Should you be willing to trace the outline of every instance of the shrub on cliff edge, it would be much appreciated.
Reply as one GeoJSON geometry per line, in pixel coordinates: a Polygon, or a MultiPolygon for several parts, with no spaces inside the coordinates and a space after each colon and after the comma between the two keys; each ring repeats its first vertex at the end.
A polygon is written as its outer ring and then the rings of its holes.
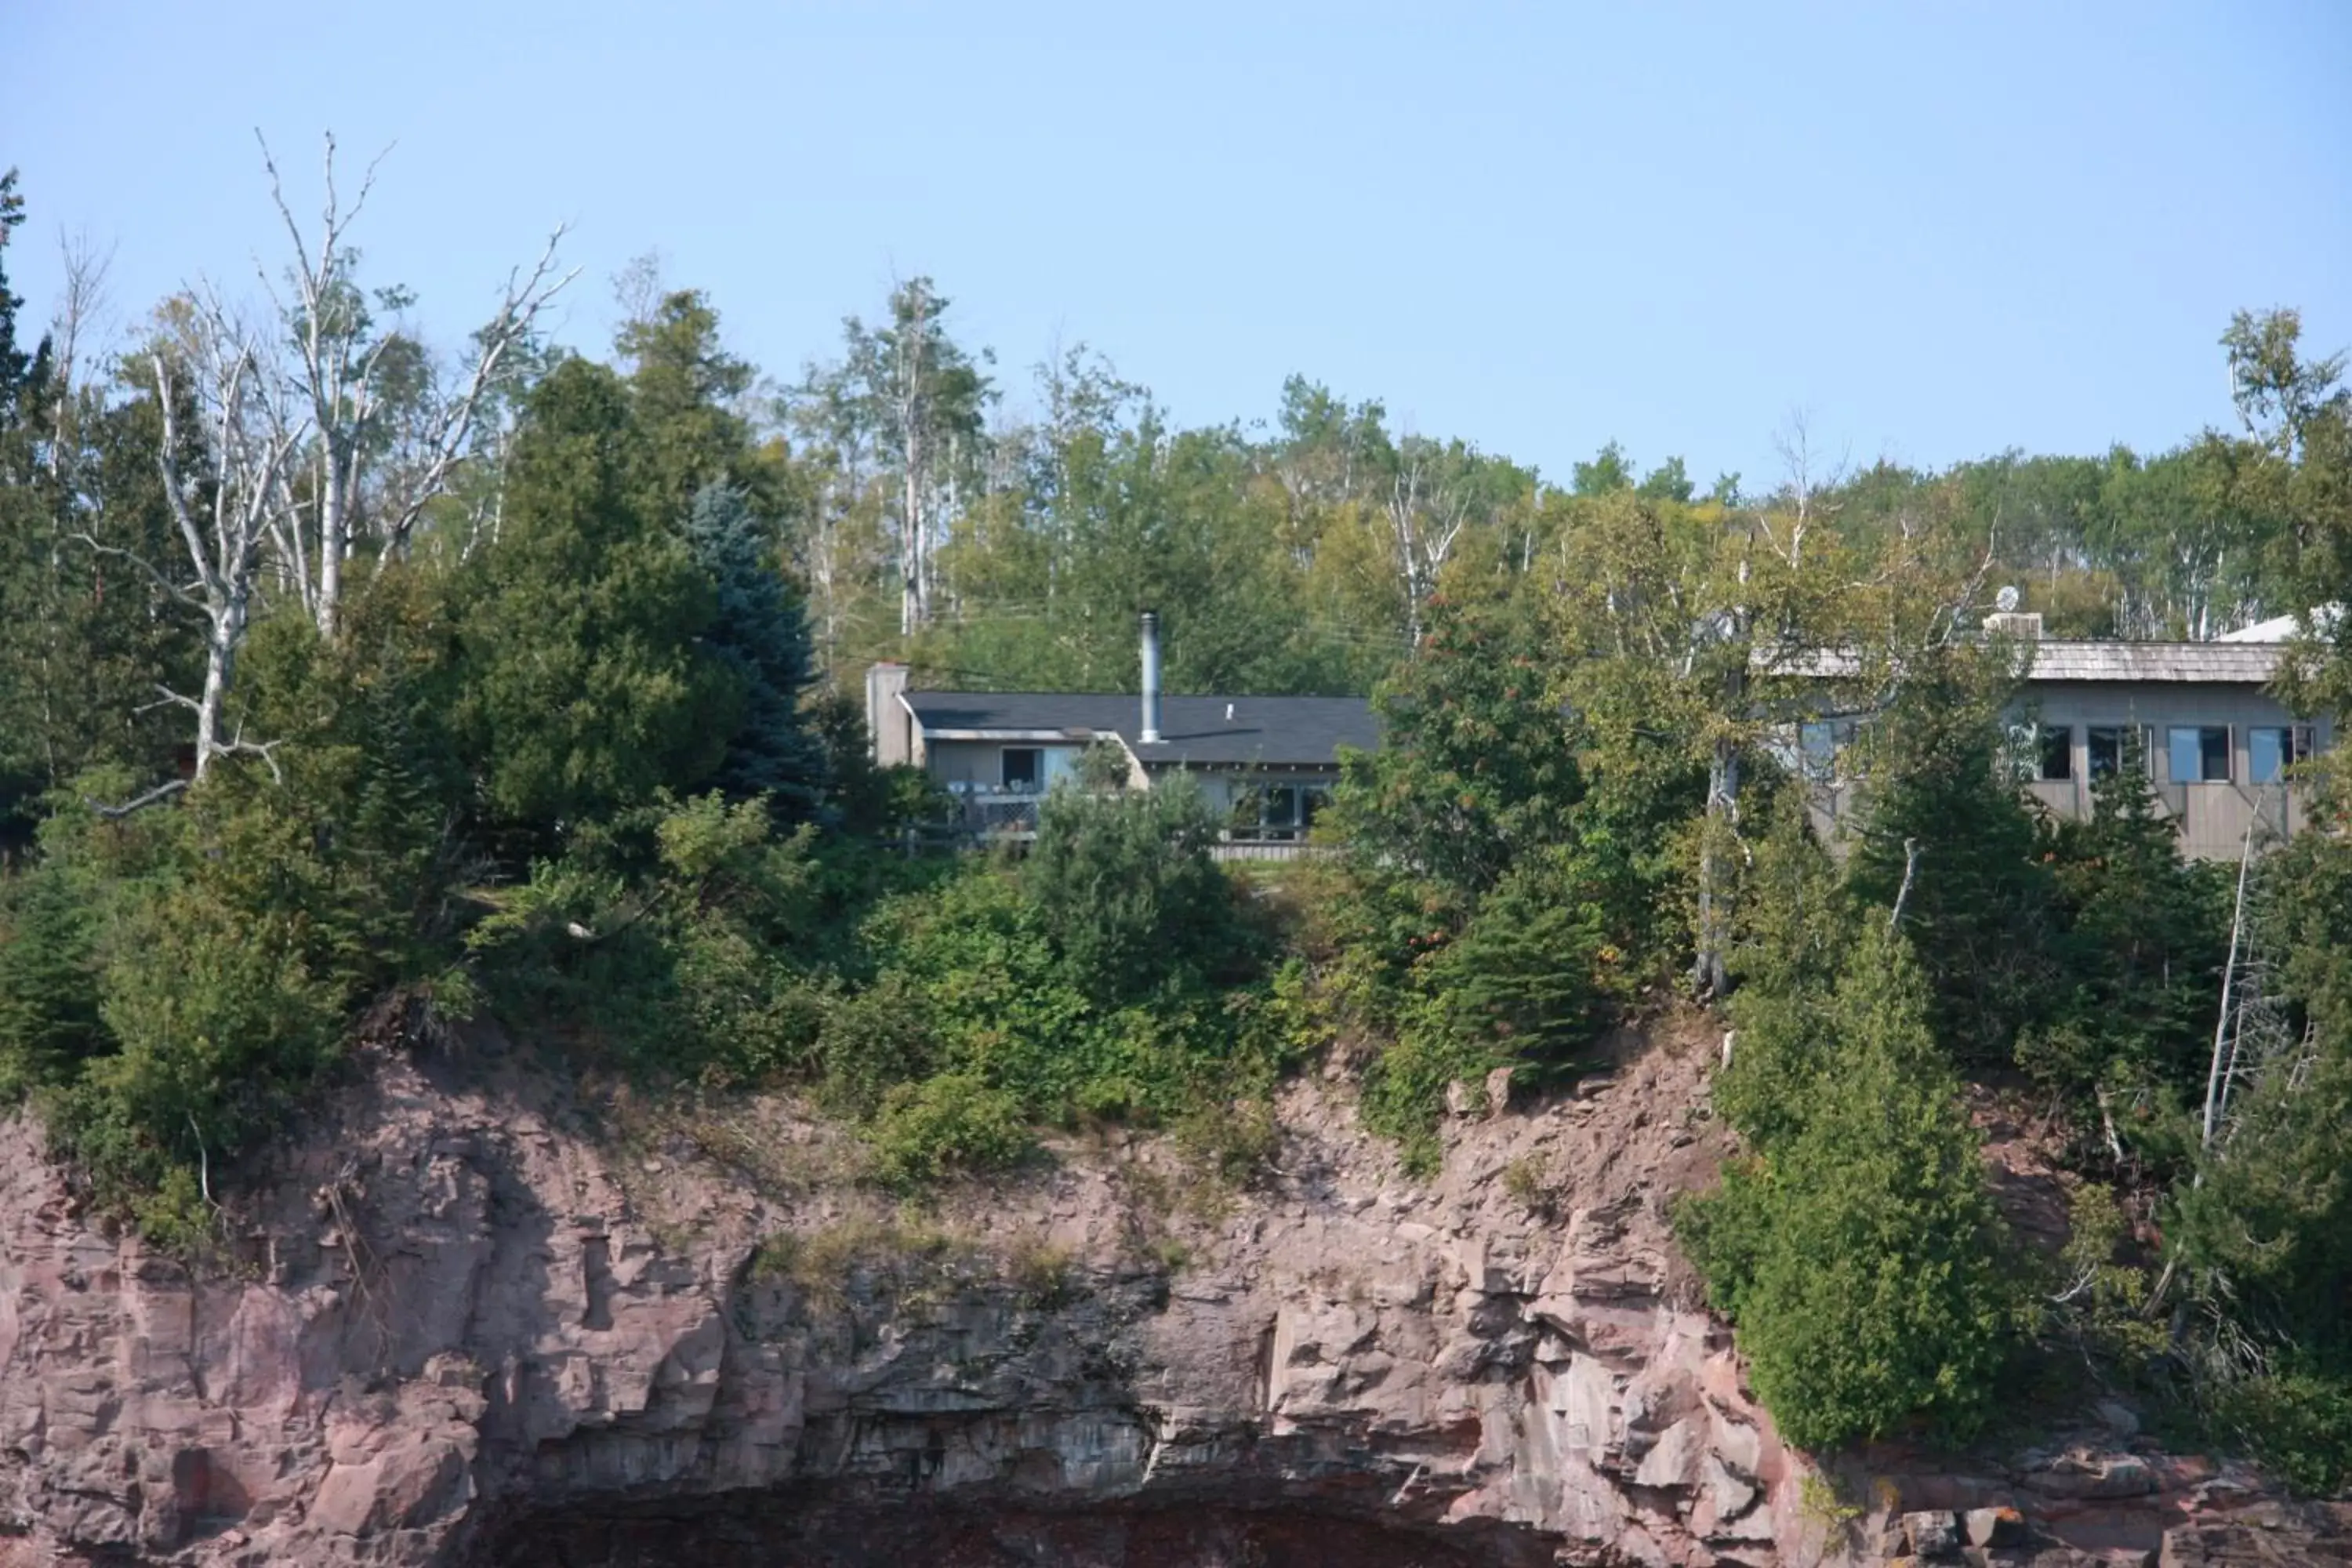
{"type": "Polygon", "coordinates": [[[1879,1436],[1916,1416],[1961,1436],[1985,1417],[2016,1321],[2016,1300],[1997,1258],[2001,1226],[1988,1195],[1976,1136],[1958,1102],[1957,1081],[1927,1027],[1928,992],[1906,944],[1876,921],[1866,921],[1821,1024],[1822,1064],[1801,1117],[1731,1169],[1717,1192],[1685,1201],[1678,1227],[1717,1307],[1733,1320],[1757,1389],[1789,1441],[1809,1449],[1879,1436]]]}

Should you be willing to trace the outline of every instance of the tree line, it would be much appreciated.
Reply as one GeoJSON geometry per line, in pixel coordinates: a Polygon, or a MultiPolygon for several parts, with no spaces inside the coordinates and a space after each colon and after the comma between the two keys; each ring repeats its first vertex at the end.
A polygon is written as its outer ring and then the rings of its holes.
{"type": "MultiPolygon", "coordinates": [[[[2186,862],[2138,772],[2102,780],[2088,822],[2040,819],[2022,795],[2007,722],[2025,651],[1979,631],[1996,586],[2017,584],[2058,634],[2188,637],[2352,597],[2352,400],[2290,310],[2238,316],[2223,335],[2240,421],[2164,452],[1825,470],[1798,429],[1769,489],[1601,450],[1559,484],[1467,442],[1395,431],[1382,407],[1294,377],[1272,427],[1176,427],[1145,392],[1081,349],[1038,368],[1026,414],[1010,414],[992,355],[956,342],[945,297],[915,279],[781,388],[728,350],[713,301],[635,268],[607,356],[559,352],[541,325],[567,275],[550,254],[515,270],[488,323],[454,351],[424,341],[404,290],[365,284],[350,233],[365,188],[306,228],[281,197],[290,260],[253,304],[201,285],[166,300],[121,345],[89,342],[94,273],[78,268],[52,331],[31,333],[4,269],[23,211],[12,174],[0,198],[0,1092],[33,1100],[95,1202],[201,1252],[237,1173],[370,1037],[430,1047],[483,1016],[555,1054],[693,1094],[784,1085],[855,1128],[872,1179],[904,1190],[1033,1158],[1040,1128],[1111,1116],[1174,1129],[1209,1180],[1244,1180],[1270,1147],[1272,1088],[1303,1060],[1344,1049],[1364,1115],[1418,1169],[1440,1158],[1446,1089],[1504,1066],[1529,1083],[1581,1071],[1604,1025],[1705,1004],[1735,1030],[1714,1096],[1743,1153],[1677,1223],[1785,1432],[1813,1447],[1928,1424],[1970,1431],[2004,1379],[2124,1386],[2170,1401],[2326,1487],[2352,1468],[2352,1265],[2344,1226],[2352,850],[2326,831],[2267,854],[2244,881],[2186,862]],[[1210,860],[1216,825],[1186,790],[1056,795],[1026,858],[907,858],[897,830],[940,809],[920,776],[873,767],[851,691],[866,659],[904,657],[933,685],[1098,690],[1130,686],[1137,605],[1161,610],[1175,689],[1372,693],[1386,743],[1349,759],[1322,827],[1331,856],[1246,882],[1210,860]],[[2026,1083],[2068,1141],[2075,1238],[2044,1273],[2015,1268],[1967,1111],[1969,1084],[2026,1083]],[[1825,842],[1782,735],[1827,703],[1853,720],[1854,826],[1825,842]]],[[[2282,684],[2303,711],[2352,708],[2352,626],[2320,620],[2282,684]]]]}

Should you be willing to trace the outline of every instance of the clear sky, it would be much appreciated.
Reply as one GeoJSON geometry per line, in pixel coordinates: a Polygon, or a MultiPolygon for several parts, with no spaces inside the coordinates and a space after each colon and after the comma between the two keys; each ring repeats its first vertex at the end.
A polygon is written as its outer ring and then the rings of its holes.
{"type": "Polygon", "coordinates": [[[608,279],[633,256],[658,247],[671,282],[709,290],[737,351],[780,377],[831,350],[843,314],[877,312],[893,277],[930,273],[951,298],[960,337],[995,348],[1015,399],[1055,342],[1092,343],[1187,422],[1267,418],[1290,371],[1386,404],[1401,424],[1535,462],[1554,479],[1612,437],[1644,464],[1678,452],[1702,482],[1728,468],[1757,488],[1780,476],[1772,436],[1800,408],[1829,453],[1935,465],[1995,451],[2160,447],[2230,416],[2217,339],[2233,308],[2298,304],[2316,347],[2352,345],[2352,5],[2338,0],[1529,5],[791,5],[753,1],[410,0],[390,6],[246,0],[0,0],[0,165],[19,164],[32,220],[11,264],[37,314],[52,304],[62,230],[115,247],[111,298],[125,320],[197,273],[239,283],[278,247],[252,132],[265,131],[307,208],[325,128],[358,160],[394,143],[362,234],[372,280],[409,283],[429,331],[449,342],[484,316],[499,279],[559,219],[583,268],[561,335],[601,351],[614,315],[608,279]]]}

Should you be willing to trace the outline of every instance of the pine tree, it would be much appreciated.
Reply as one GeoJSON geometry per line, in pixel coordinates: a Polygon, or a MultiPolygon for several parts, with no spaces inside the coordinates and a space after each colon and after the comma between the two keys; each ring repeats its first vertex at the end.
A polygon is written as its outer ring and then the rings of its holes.
{"type": "Polygon", "coordinates": [[[1958,1100],[1958,1084],[1928,1026],[1929,990],[1906,943],[1877,920],[1863,923],[1832,999],[1818,1021],[1820,1070],[1811,1078],[1801,1114],[1730,1170],[1718,1192],[1685,1205],[1679,1218],[1684,1239],[1706,1279],[1711,1300],[1734,1320],[1756,1386],[1787,1439],[1806,1449],[1881,1436],[1917,1415],[1963,1436],[1988,1413],[2014,1321],[2011,1289],[2000,1263],[2000,1226],[1985,1185],[1977,1137],[1958,1100]]]}
{"type": "Polygon", "coordinates": [[[721,481],[706,485],[695,497],[686,531],[696,563],[715,585],[715,609],[701,647],[730,674],[740,694],[740,718],[727,742],[727,754],[712,782],[738,797],[767,793],[788,816],[806,817],[814,808],[824,784],[824,757],[800,714],[800,698],[810,683],[813,652],[801,603],[772,563],[773,531],[753,514],[743,491],[721,481]]]}
{"type": "Polygon", "coordinates": [[[2093,784],[2094,814],[2088,822],[2063,825],[2052,842],[2059,910],[2066,926],[2059,949],[2071,991],[2053,1023],[2020,1041],[2020,1062],[2061,1088],[2086,1091],[2120,1079],[2136,1087],[2189,1083],[2204,1071],[2228,943],[2229,889],[2211,865],[2184,861],[2176,826],[2161,813],[2143,763],[2136,757],[2093,784]]]}
{"type": "Polygon", "coordinates": [[[2054,975],[2054,890],[2036,826],[2004,755],[2000,710],[2014,681],[1999,654],[1955,647],[1929,653],[1909,675],[1895,707],[1880,720],[1869,742],[1866,816],[1850,867],[1851,885],[1864,900],[1898,912],[1928,983],[1937,1036],[1965,1062],[2002,1062],[2010,1059],[2019,1030],[2047,1014],[2054,975]]]}
{"type": "Polygon", "coordinates": [[[646,514],[646,449],[621,384],[609,371],[574,360],[557,369],[532,395],[516,444],[504,531],[468,584],[458,626],[465,675],[456,723],[495,814],[541,835],[704,782],[720,763],[740,714],[740,693],[727,670],[695,646],[712,623],[714,591],[677,530],[646,514]]]}

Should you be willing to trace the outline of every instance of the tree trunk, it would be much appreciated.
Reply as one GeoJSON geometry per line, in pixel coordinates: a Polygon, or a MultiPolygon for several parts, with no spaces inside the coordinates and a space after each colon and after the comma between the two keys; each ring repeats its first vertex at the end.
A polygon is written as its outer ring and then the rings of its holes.
{"type": "Polygon", "coordinates": [[[1693,972],[1693,986],[1701,997],[1719,998],[1727,993],[1727,954],[1732,900],[1724,886],[1722,850],[1726,841],[1736,830],[1741,772],[1738,748],[1727,736],[1716,741],[1709,759],[1709,784],[1698,878],[1696,949],[1693,972]]]}
{"type": "Polygon", "coordinates": [[[324,481],[318,500],[320,514],[319,554],[315,615],[317,628],[323,638],[332,639],[336,634],[342,585],[342,565],[348,544],[349,513],[343,489],[343,442],[322,430],[324,481]]]}
{"type": "Polygon", "coordinates": [[[220,735],[222,717],[234,674],[234,666],[249,612],[246,596],[239,592],[227,597],[211,616],[206,637],[206,666],[204,685],[196,704],[197,730],[194,776],[200,781],[208,771],[213,758],[228,749],[220,735]]]}

